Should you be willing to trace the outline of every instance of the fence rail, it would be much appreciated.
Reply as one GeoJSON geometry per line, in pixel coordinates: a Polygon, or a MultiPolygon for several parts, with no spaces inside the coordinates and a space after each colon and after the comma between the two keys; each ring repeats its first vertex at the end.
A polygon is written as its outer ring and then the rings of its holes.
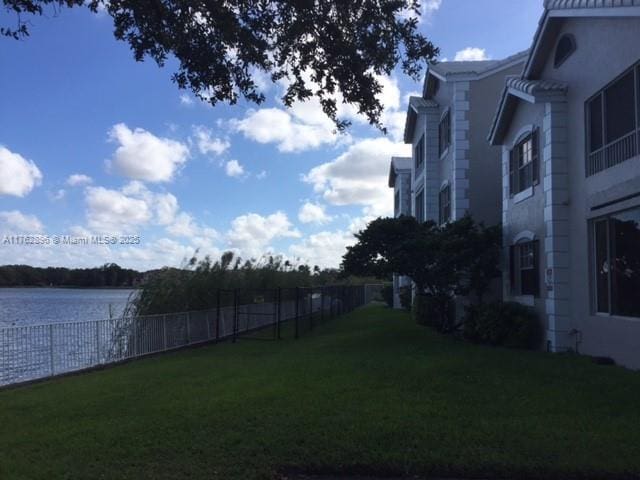
{"type": "Polygon", "coordinates": [[[212,292],[215,307],[205,310],[138,316],[124,316],[112,319],[78,322],[65,322],[4,328],[0,328],[0,386],[18,383],[113,363],[208,342],[242,338],[278,339],[288,336],[296,338],[313,329],[316,323],[352,310],[376,298],[380,285],[363,285],[359,286],[332,286],[312,288],[292,288],[253,290],[221,290],[212,292]]]}

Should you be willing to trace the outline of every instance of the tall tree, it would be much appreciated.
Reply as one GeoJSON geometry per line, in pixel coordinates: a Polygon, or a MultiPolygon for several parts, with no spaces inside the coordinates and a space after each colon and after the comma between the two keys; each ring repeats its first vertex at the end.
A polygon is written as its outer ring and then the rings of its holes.
{"type": "Polygon", "coordinates": [[[500,276],[499,263],[501,244],[501,227],[488,227],[475,223],[470,216],[439,226],[431,221],[419,223],[414,217],[378,218],[356,235],[358,242],[347,250],[342,263],[343,273],[360,275],[389,276],[393,273],[409,277],[414,282],[416,295],[427,296],[432,308],[440,319],[439,328],[446,330],[453,327],[449,307],[452,299],[457,295],[466,296],[472,294],[475,300],[481,303],[492,279],[500,276]]]}
{"type": "Polygon", "coordinates": [[[29,35],[28,17],[65,7],[87,6],[93,11],[104,10],[114,19],[114,37],[128,42],[138,62],[149,56],[162,67],[170,56],[178,59],[179,69],[172,77],[180,88],[192,90],[196,96],[214,105],[219,102],[236,103],[240,97],[259,104],[266,100],[256,83],[256,74],[267,74],[273,82],[283,80],[287,86],[283,99],[285,106],[317,96],[325,114],[334,121],[338,129],[343,129],[350,123],[338,117],[339,101],[352,104],[374,125],[383,128],[380,120],[383,106],[377,96],[382,88],[377,76],[390,73],[398,64],[404,73],[418,80],[424,61],[437,57],[438,49],[418,31],[419,0],[85,0],[1,0],[7,11],[15,13],[15,24],[0,26],[0,34],[18,39],[29,35]]]}

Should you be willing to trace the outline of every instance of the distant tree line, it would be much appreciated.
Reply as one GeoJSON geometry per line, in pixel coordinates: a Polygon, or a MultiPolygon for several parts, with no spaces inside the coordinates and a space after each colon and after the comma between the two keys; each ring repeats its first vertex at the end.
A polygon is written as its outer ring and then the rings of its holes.
{"type": "Polygon", "coordinates": [[[77,269],[72,269],[61,267],[48,267],[44,268],[25,265],[10,265],[0,266],[0,287],[39,286],[92,287],[135,287],[141,283],[145,274],[132,269],[125,269],[114,263],[107,263],[100,267],[77,269]]]}

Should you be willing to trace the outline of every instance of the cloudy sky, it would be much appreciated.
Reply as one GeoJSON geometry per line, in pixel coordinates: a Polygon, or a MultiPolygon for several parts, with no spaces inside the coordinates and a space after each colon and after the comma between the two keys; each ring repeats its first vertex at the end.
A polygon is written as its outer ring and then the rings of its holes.
{"type": "MultiPolygon", "coordinates": [[[[347,106],[341,108],[342,117],[353,120],[353,126],[346,135],[333,134],[333,125],[312,101],[286,110],[279,100],[283,89],[263,79],[260,85],[269,100],[263,105],[208,106],[171,83],[172,64],[160,70],[153,62],[135,63],[127,45],[114,39],[110,17],[76,9],[32,20],[30,37],[21,41],[0,39],[0,93],[0,264],[23,263],[38,266],[95,266],[109,262],[140,269],[179,264],[198,248],[201,256],[233,249],[246,258],[272,252],[320,266],[337,266],[346,246],[353,242],[353,233],[375,217],[392,213],[392,195],[386,184],[390,156],[409,153],[401,138],[408,96],[420,90],[422,86],[399,74],[382,79],[387,137],[370,127],[347,106]],[[6,245],[5,236],[31,233],[47,235],[139,235],[139,246],[6,245]]],[[[441,50],[441,59],[499,59],[529,47],[542,7],[542,0],[423,0],[422,30],[441,50]]]]}

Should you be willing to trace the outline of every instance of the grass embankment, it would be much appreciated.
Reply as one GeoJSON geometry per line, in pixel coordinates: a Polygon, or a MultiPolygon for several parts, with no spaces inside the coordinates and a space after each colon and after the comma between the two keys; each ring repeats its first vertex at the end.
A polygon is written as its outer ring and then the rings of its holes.
{"type": "Polygon", "coordinates": [[[371,306],[325,324],[304,339],[275,342],[241,340],[238,345],[224,344],[147,359],[111,369],[0,392],[0,479],[245,479],[277,477],[279,472],[295,469],[319,472],[352,472],[403,475],[530,477],[548,478],[633,476],[640,474],[640,374],[615,367],[597,366],[585,358],[472,346],[413,324],[406,314],[371,306]]]}

